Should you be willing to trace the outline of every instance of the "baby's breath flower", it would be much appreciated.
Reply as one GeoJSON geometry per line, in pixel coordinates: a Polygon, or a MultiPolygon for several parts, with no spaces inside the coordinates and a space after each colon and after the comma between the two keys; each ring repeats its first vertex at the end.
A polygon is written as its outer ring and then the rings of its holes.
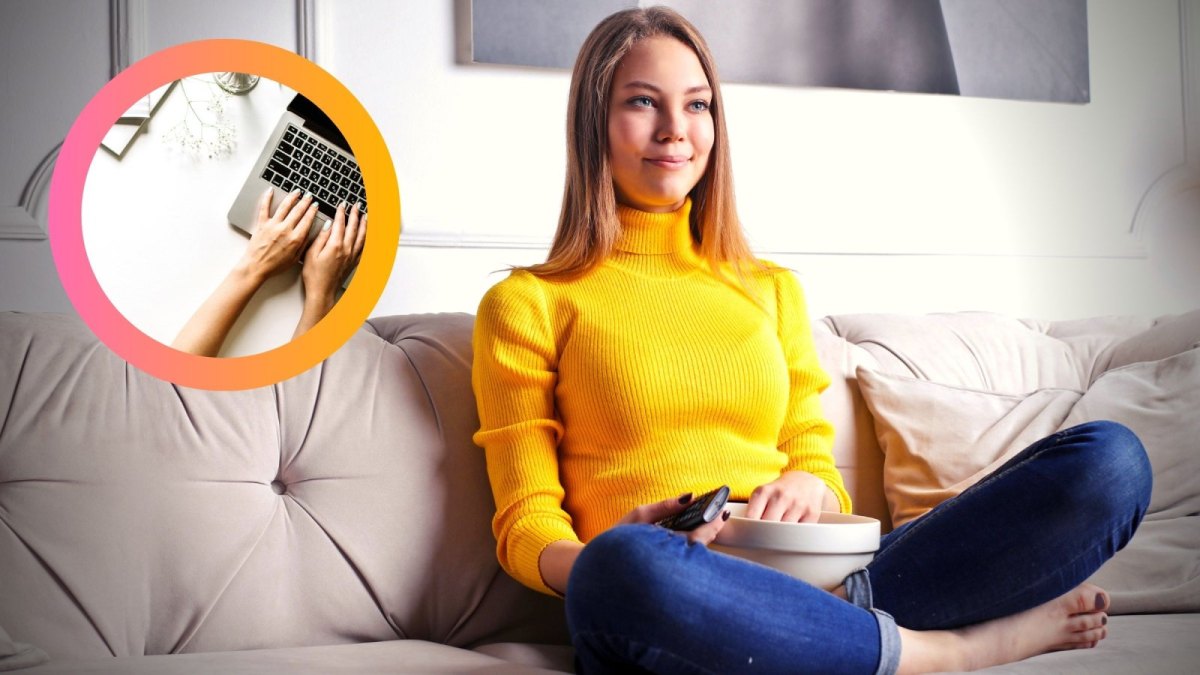
{"type": "Polygon", "coordinates": [[[186,102],[183,118],[163,134],[164,140],[191,155],[213,158],[225,155],[231,152],[236,144],[236,130],[233,125],[225,116],[225,104],[231,95],[217,86],[210,74],[183,78],[178,85],[186,102]]]}

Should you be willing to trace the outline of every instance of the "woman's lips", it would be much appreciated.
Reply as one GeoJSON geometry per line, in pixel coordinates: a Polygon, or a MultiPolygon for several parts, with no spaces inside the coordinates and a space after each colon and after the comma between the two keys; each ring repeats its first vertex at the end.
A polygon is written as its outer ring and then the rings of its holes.
{"type": "Polygon", "coordinates": [[[661,156],[657,157],[645,158],[645,161],[656,167],[670,170],[683,168],[688,163],[689,158],[685,156],[661,156]]]}

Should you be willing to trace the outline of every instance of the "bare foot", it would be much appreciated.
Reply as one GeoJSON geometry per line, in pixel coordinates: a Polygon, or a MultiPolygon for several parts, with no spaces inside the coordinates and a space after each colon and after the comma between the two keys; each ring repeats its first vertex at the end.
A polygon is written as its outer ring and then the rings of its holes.
{"type": "Polygon", "coordinates": [[[901,629],[902,645],[900,672],[907,673],[934,670],[973,670],[1016,661],[1050,651],[1095,647],[1106,635],[1108,596],[1100,587],[1085,582],[1061,597],[1024,612],[955,630],[918,632],[901,629]]]}

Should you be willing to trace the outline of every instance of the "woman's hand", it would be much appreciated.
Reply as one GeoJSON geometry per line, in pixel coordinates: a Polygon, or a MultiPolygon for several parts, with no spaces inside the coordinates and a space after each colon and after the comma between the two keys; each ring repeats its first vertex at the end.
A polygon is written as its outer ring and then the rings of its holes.
{"type": "Polygon", "coordinates": [[[267,278],[297,263],[309,230],[318,210],[311,194],[305,194],[302,198],[299,189],[285,196],[272,216],[269,211],[274,190],[268,189],[259,200],[256,221],[256,227],[245,252],[236,268],[260,286],[267,278]]]}
{"type": "Polygon", "coordinates": [[[306,253],[302,274],[306,297],[313,295],[334,296],[350,271],[359,263],[365,240],[367,216],[360,216],[360,205],[356,204],[347,212],[347,206],[344,201],[337,209],[334,219],[316,237],[306,253]]]}
{"type": "MultiPolygon", "coordinates": [[[[665,518],[681,512],[692,502],[693,494],[688,493],[678,498],[667,499],[663,501],[636,507],[619,520],[617,524],[626,524],[655,523],[665,518]]],[[[712,542],[728,520],[730,512],[726,510],[711,522],[700,526],[693,530],[678,532],[686,536],[691,542],[706,545],[712,542]]]]}
{"type": "Polygon", "coordinates": [[[835,495],[820,478],[810,473],[802,471],[789,471],[783,473],[778,479],[755,489],[751,495],[745,514],[745,518],[789,522],[817,522],[822,510],[839,510],[840,506],[835,495]]]}
{"type": "MultiPolygon", "coordinates": [[[[539,570],[546,585],[560,594],[565,594],[570,573],[576,560],[584,546],[578,542],[563,540],[552,543],[545,548],[539,558],[539,570]]],[[[688,493],[680,497],[636,507],[614,524],[651,524],[682,511],[692,502],[693,493],[688,493]]],[[[678,533],[686,536],[691,542],[707,545],[713,541],[728,519],[730,512],[726,509],[720,517],[691,531],[678,533]]]]}
{"type": "Polygon", "coordinates": [[[305,292],[304,308],[294,336],[304,333],[317,323],[332,309],[343,281],[359,262],[365,242],[367,215],[360,215],[360,204],[355,204],[348,212],[344,201],[338,208],[334,217],[315,238],[306,253],[302,276],[305,292]]]}
{"type": "Polygon", "coordinates": [[[204,356],[217,356],[228,333],[257,290],[269,277],[296,262],[318,208],[310,195],[300,198],[299,191],[292,192],[284,198],[274,216],[269,215],[273,191],[269,187],[260,198],[258,205],[257,226],[241,259],[183,327],[171,346],[178,350],[204,356]]]}

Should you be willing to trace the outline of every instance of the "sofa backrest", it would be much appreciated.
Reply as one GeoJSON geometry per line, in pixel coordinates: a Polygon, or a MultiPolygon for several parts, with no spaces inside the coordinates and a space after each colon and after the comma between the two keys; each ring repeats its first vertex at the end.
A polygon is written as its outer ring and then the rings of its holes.
{"type": "MultiPolygon", "coordinates": [[[[859,314],[826,317],[814,324],[814,338],[822,363],[833,381],[822,397],[824,411],[836,429],[834,454],[855,504],[855,512],[881,519],[886,533],[892,526],[883,488],[882,472],[884,456],[876,437],[874,422],[856,381],[857,367],[981,391],[1020,394],[1046,388],[1085,390],[1104,371],[1154,354],[1127,354],[1134,336],[1147,335],[1154,346],[1152,328],[1170,317],[1157,321],[1132,317],[1105,317],[1053,322],[1017,319],[985,311],[925,315],[859,314]]],[[[1194,334],[1175,323],[1159,338],[1161,355],[1173,354],[1189,347],[1178,343],[1180,335],[1194,334]]],[[[1195,322],[1196,313],[1186,320],[1195,322]]]]}
{"type": "Polygon", "coordinates": [[[109,351],[74,317],[0,314],[0,623],[16,640],[40,646],[52,659],[227,650],[415,638],[462,646],[499,641],[566,642],[561,602],[526,589],[510,579],[497,565],[490,522],[493,506],[481,451],[469,440],[477,425],[469,381],[471,317],[464,315],[411,316],[374,320],[324,363],[279,385],[241,392],[210,392],[177,387],[137,371],[109,351]]]}

